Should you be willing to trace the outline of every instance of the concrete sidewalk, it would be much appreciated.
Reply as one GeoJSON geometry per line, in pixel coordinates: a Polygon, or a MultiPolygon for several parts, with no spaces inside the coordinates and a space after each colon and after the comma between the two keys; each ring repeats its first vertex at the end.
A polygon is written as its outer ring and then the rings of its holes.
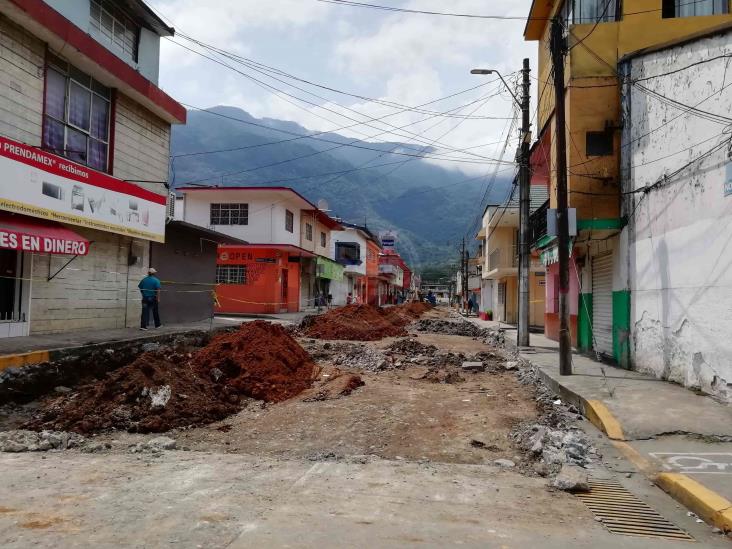
{"type": "Polygon", "coordinates": [[[152,328],[146,331],[142,331],[137,328],[126,328],[80,331],[55,334],[26,336],[0,339],[0,371],[8,368],[40,363],[55,359],[53,354],[64,353],[77,349],[122,342],[152,340],[181,333],[215,330],[230,326],[235,326],[248,320],[244,319],[215,318],[201,321],[182,324],[165,325],[160,328],[152,328]]]}
{"type": "MultiPolygon", "coordinates": [[[[617,447],[657,484],[708,522],[726,531],[732,531],[732,407],[718,402],[708,396],[696,393],[678,385],[639,373],[608,365],[581,354],[572,353],[573,376],[559,375],[558,343],[533,332],[530,336],[531,348],[519,350],[520,356],[535,366],[546,384],[565,401],[573,404],[594,424],[608,435],[617,447]]],[[[516,329],[498,323],[471,318],[467,319],[481,327],[501,328],[505,330],[507,346],[516,348],[516,329]]]]}

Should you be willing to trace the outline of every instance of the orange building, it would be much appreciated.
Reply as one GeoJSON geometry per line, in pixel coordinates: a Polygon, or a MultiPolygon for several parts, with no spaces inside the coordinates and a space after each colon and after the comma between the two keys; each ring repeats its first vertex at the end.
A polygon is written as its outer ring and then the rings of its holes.
{"type": "Polygon", "coordinates": [[[219,245],[216,277],[217,313],[244,313],[271,314],[299,311],[301,270],[301,261],[305,258],[314,258],[314,254],[293,245],[261,244],[250,244],[246,245],[219,245]]]}
{"type": "Polygon", "coordinates": [[[368,240],[366,252],[366,277],[362,279],[365,286],[365,290],[366,302],[373,305],[380,305],[379,300],[379,288],[380,282],[385,279],[379,275],[379,257],[381,250],[379,245],[373,240],[368,240]]]}

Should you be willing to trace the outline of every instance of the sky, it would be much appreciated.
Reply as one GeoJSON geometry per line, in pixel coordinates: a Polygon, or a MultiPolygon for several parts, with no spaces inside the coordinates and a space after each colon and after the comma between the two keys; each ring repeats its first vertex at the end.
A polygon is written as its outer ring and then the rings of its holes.
{"type": "MultiPolygon", "coordinates": [[[[524,56],[529,58],[535,76],[537,43],[523,41],[524,20],[495,20],[398,13],[306,0],[147,0],[156,12],[176,29],[177,35],[161,43],[160,87],[186,106],[204,108],[221,105],[236,106],[259,118],[274,118],[292,121],[314,131],[334,131],[351,137],[377,141],[396,141],[440,145],[442,155],[476,161],[477,156],[499,158],[513,115],[513,99],[495,76],[470,75],[472,67],[497,69],[513,87],[524,56]],[[250,66],[244,66],[187,41],[182,34],[247,59],[250,66]],[[307,81],[361,97],[333,92],[282,76],[263,74],[251,61],[274,68],[307,81]],[[421,108],[430,112],[404,112],[404,107],[374,103],[373,98],[412,107],[431,103],[421,108]],[[433,101],[482,84],[480,88],[440,101],[433,101]],[[218,63],[196,54],[183,46],[216,58],[218,63]],[[434,116],[449,110],[460,117],[434,116]],[[473,154],[453,152],[468,147],[473,154]],[[381,121],[369,120],[390,115],[381,121]]],[[[372,0],[376,4],[429,11],[526,17],[531,0],[372,0]]],[[[440,160],[439,164],[454,167],[471,174],[486,170],[486,164],[440,160]]],[[[513,130],[505,158],[513,158],[518,140],[517,128],[513,130]]],[[[536,96],[536,81],[532,79],[532,96],[536,96]]]]}

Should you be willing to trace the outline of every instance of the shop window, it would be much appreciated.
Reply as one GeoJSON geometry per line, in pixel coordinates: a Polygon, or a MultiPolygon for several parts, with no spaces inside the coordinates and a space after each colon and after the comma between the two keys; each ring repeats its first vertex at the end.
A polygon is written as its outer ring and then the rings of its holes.
{"type": "Polygon", "coordinates": [[[101,171],[108,171],[111,90],[81,71],[50,53],[46,69],[45,98],[43,137],[43,148],[73,161],[101,171]]]}
{"type": "Polygon", "coordinates": [[[285,217],[285,229],[287,232],[294,233],[294,215],[292,211],[286,210],[285,217]]]}
{"type": "Polygon", "coordinates": [[[609,131],[603,131],[599,132],[586,132],[586,152],[587,156],[611,156],[613,153],[613,134],[609,131]]]}
{"type": "Polygon", "coordinates": [[[325,232],[321,232],[320,235],[320,246],[322,247],[326,247],[327,245],[327,237],[325,232]]]}
{"type": "Polygon", "coordinates": [[[716,15],[729,13],[729,0],[663,0],[662,7],[662,18],[673,18],[695,16],[716,15]]]}
{"type": "Polygon", "coordinates": [[[216,284],[247,284],[247,269],[246,265],[217,265],[216,272],[216,284]]]}
{"type": "Polygon", "coordinates": [[[141,28],[112,2],[108,0],[90,0],[90,25],[95,32],[94,34],[122,56],[135,62],[138,60],[138,42],[141,28]]]}
{"type": "Polygon", "coordinates": [[[210,225],[248,225],[248,203],[212,203],[210,206],[210,225]]]}
{"type": "Polygon", "coordinates": [[[311,241],[313,241],[313,225],[309,223],[305,223],[305,236],[306,240],[311,241]]]}

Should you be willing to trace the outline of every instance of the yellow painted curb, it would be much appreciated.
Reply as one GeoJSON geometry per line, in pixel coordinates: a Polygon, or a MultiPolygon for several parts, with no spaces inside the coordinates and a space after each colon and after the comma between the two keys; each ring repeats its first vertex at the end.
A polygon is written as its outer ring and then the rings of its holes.
{"type": "Polygon", "coordinates": [[[660,473],[656,478],[656,483],[669,494],[708,523],[726,532],[732,531],[732,502],[709,489],[687,475],[676,473],[660,473]]]}
{"type": "Polygon", "coordinates": [[[599,429],[603,431],[611,440],[625,440],[625,438],[621,425],[608,409],[601,401],[595,400],[587,400],[585,403],[585,414],[588,420],[599,429]]]}
{"type": "Polygon", "coordinates": [[[0,371],[13,367],[18,367],[41,363],[49,361],[51,355],[47,349],[42,351],[36,351],[18,354],[0,356],[0,371]]]}

